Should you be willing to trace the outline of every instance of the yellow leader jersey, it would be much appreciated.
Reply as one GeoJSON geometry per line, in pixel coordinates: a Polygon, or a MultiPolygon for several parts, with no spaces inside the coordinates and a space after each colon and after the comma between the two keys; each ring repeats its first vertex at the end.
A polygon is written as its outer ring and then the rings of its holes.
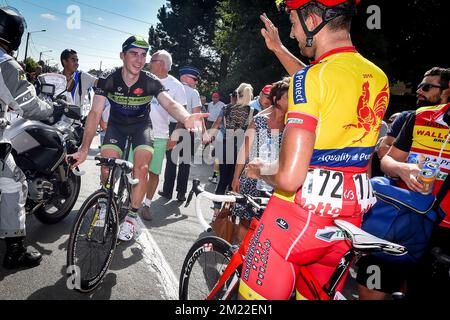
{"type": "Polygon", "coordinates": [[[286,122],[286,126],[292,126],[315,132],[316,140],[308,174],[302,187],[295,196],[295,202],[307,210],[324,217],[358,216],[370,209],[376,201],[367,174],[368,164],[375,147],[381,123],[389,101],[389,86],[387,77],[382,70],[359,54],[354,47],[341,47],[326,53],[310,65],[299,71],[293,76],[289,91],[289,104],[286,122]]]}

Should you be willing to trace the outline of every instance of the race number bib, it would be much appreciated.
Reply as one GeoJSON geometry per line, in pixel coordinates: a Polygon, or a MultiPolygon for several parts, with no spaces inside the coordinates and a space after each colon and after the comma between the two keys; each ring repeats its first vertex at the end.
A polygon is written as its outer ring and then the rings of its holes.
{"type": "Polygon", "coordinates": [[[301,204],[306,210],[311,211],[320,216],[337,217],[342,213],[344,202],[348,208],[355,207],[356,201],[360,206],[360,212],[363,213],[370,209],[376,201],[376,198],[374,197],[372,187],[368,178],[367,174],[348,174],[346,175],[342,172],[323,169],[310,169],[308,173],[302,188],[302,195],[301,204]]]}
{"type": "Polygon", "coordinates": [[[367,212],[376,202],[376,198],[373,193],[373,189],[367,174],[356,174],[352,176],[357,194],[357,199],[359,204],[361,208],[361,213],[367,212]]]}

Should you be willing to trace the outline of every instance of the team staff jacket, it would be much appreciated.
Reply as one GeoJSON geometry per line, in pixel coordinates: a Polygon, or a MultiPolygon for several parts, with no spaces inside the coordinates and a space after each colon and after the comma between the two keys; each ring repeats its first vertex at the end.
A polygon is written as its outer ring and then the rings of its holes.
{"type": "Polygon", "coordinates": [[[367,173],[368,165],[376,143],[381,123],[389,101],[389,86],[387,77],[382,70],[356,52],[355,47],[341,47],[328,52],[311,64],[295,74],[289,88],[289,104],[285,128],[296,127],[315,133],[316,139],[307,177],[295,196],[288,196],[282,192],[276,192],[277,196],[294,201],[306,210],[321,216],[333,218],[340,217],[358,217],[369,209],[376,202],[367,173]]]}
{"type": "Polygon", "coordinates": [[[100,78],[94,92],[107,98],[111,106],[109,120],[120,125],[127,125],[149,121],[150,104],[153,97],[157,97],[160,92],[166,91],[160,80],[149,72],[141,71],[137,82],[129,88],[122,79],[122,67],[118,69],[105,78],[100,78]]]}
{"type": "MultiPolygon", "coordinates": [[[[394,146],[403,151],[409,153],[407,163],[423,163],[423,161],[429,161],[438,162],[440,171],[437,176],[433,191],[433,195],[438,192],[444,180],[450,171],[450,143],[444,144],[450,132],[450,128],[444,120],[444,116],[450,108],[450,104],[440,105],[420,108],[416,112],[409,115],[404,126],[396,140],[394,142],[394,146]],[[439,156],[442,149],[441,157],[439,156]]],[[[450,197],[446,196],[442,202],[441,207],[446,214],[446,218],[442,221],[441,226],[450,228],[450,197]]],[[[402,187],[407,188],[405,184],[400,181],[402,187]]]]}
{"type": "Polygon", "coordinates": [[[0,48],[0,68],[3,79],[8,90],[23,112],[23,118],[31,120],[43,120],[49,118],[53,113],[53,106],[38,98],[35,88],[31,83],[27,81],[25,73],[17,61],[0,48]]]}

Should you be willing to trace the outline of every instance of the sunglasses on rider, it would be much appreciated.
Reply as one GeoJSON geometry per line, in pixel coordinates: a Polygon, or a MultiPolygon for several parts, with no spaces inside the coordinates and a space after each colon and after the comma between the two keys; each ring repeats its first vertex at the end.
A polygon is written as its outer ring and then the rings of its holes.
{"type": "Polygon", "coordinates": [[[421,89],[423,92],[427,92],[433,88],[439,88],[443,90],[448,88],[448,85],[447,87],[439,85],[437,85],[429,83],[422,83],[418,85],[417,90],[421,89]]]}

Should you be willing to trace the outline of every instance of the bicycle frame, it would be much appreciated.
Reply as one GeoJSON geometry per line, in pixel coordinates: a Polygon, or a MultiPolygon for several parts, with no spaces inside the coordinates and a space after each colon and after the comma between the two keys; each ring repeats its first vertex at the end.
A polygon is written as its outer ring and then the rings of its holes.
{"type": "MultiPolygon", "coordinates": [[[[119,219],[120,212],[117,212],[115,216],[110,214],[112,205],[115,195],[114,190],[116,182],[115,176],[118,169],[117,165],[109,168],[108,176],[105,184],[101,187],[107,192],[108,196],[107,202],[106,204],[107,210],[105,214],[105,223],[103,228],[102,241],[103,245],[105,243],[105,239],[107,235],[107,227],[109,223],[111,216],[114,219],[119,219]]],[[[131,195],[131,187],[127,179],[123,170],[120,170],[119,184],[119,188],[117,194],[117,199],[121,198],[125,189],[128,191],[128,197],[132,196],[131,195]]],[[[125,160],[128,158],[130,150],[130,142],[131,138],[128,135],[126,142],[123,159],[125,160]]],[[[92,229],[98,219],[98,212],[92,223],[91,227],[92,229]]],[[[116,203],[117,210],[120,211],[122,208],[116,203]]],[[[116,223],[115,220],[112,222],[116,223]]],[[[91,233],[92,231],[88,232],[91,233]]]]}
{"type": "MultiPolygon", "coordinates": [[[[313,293],[316,300],[329,300],[333,299],[336,293],[336,288],[342,280],[349,267],[355,259],[356,255],[354,249],[349,249],[341,259],[338,265],[326,284],[322,287],[317,280],[305,266],[301,266],[299,274],[308,286],[309,290],[313,293]]],[[[234,286],[238,284],[239,278],[234,274],[239,267],[243,264],[247,250],[255,229],[259,223],[257,219],[253,219],[249,229],[242,243],[239,247],[233,254],[227,266],[216,284],[207,297],[206,300],[211,300],[230,278],[233,274],[233,278],[229,288],[223,297],[227,298],[234,286]]]]}
{"type": "MultiPolygon", "coordinates": [[[[238,267],[242,265],[244,261],[245,255],[249,245],[251,239],[258,223],[257,219],[253,219],[250,226],[249,230],[245,236],[243,241],[237,250],[232,256],[229,263],[222,274],[217,283],[211,291],[206,300],[211,300],[215,295],[218,291],[225,283],[230,277],[230,276],[234,274],[238,267]]],[[[227,297],[236,283],[240,280],[238,279],[233,279],[229,289],[226,293],[227,297]]]]}
{"type": "MultiPolygon", "coordinates": [[[[299,266],[299,276],[304,280],[313,296],[314,299],[321,300],[328,300],[346,298],[336,291],[339,284],[341,284],[348,272],[349,268],[357,258],[365,254],[375,251],[382,251],[389,254],[396,255],[402,255],[407,253],[407,249],[402,246],[376,237],[343,220],[337,219],[334,224],[344,232],[347,241],[351,242],[349,248],[339,261],[333,272],[325,284],[321,285],[317,279],[312,275],[307,266],[299,266]]],[[[226,299],[238,283],[240,276],[237,271],[239,267],[243,265],[248,248],[255,230],[259,226],[259,221],[254,218],[251,222],[250,227],[242,243],[239,247],[231,246],[231,258],[215,285],[206,298],[206,300],[212,300],[221,288],[233,277],[230,284],[222,298],[226,299]]],[[[196,212],[200,223],[207,232],[211,230],[210,226],[206,221],[201,211],[200,200],[205,197],[213,201],[223,202],[227,201],[231,202],[251,204],[256,210],[264,210],[261,199],[234,193],[229,195],[216,195],[206,191],[200,187],[200,180],[193,180],[193,185],[186,204],[187,207],[192,198],[193,194],[196,194],[196,212]]],[[[229,246],[225,240],[224,242],[229,246]]]]}

